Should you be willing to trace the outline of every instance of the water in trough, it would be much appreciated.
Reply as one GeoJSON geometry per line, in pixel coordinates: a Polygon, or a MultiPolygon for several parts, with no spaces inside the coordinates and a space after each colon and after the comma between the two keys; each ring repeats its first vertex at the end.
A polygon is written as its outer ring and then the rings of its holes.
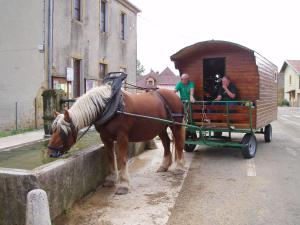
{"type": "MultiPolygon", "coordinates": [[[[0,150],[0,167],[9,168],[24,169],[28,169],[30,170],[42,165],[58,159],[50,158],[46,155],[47,151],[48,140],[44,140],[37,142],[19,147],[0,150]]],[[[62,157],[65,158],[73,154],[77,151],[89,147],[95,146],[101,144],[101,140],[98,132],[93,131],[91,132],[87,132],[84,137],[80,139],[78,143],[77,143],[70,149],[69,153],[62,157]]]]}

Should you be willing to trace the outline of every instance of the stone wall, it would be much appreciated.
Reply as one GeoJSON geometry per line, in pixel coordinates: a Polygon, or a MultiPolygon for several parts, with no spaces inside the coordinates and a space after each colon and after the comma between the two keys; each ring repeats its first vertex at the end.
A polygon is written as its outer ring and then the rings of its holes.
{"type": "MultiPolygon", "coordinates": [[[[10,225],[17,224],[25,224],[26,204],[26,197],[28,192],[33,189],[40,188],[47,192],[50,208],[50,214],[53,219],[70,208],[78,200],[97,188],[104,180],[108,173],[107,164],[106,151],[104,147],[98,148],[91,148],[83,150],[66,159],[60,159],[32,170],[24,170],[0,168],[0,224],[10,225]]],[[[146,145],[149,146],[149,143],[131,143],[129,149],[129,155],[132,157],[144,151],[146,145]]]]}

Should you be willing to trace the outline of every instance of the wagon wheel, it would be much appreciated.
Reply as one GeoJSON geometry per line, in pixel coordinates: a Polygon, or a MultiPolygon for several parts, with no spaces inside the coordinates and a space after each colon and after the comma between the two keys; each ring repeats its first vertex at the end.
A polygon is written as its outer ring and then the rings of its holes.
{"type": "Polygon", "coordinates": [[[245,134],[241,142],[241,144],[243,144],[246,146],[242,148],[242,153],[244,157],[245,158],[249,159],[254,157],[256,153],[257,147],[257,141],[255,135],[251,133],[246,133],[248,134],[245,134]]]}
{"type": "Polygon", "coordinates": [[[264,135],[265,142],[269,143],[270,142],[272,141],[272,128],[271,124],[267,124],[269,125],[265,126],[264,135]]]}
{"type": "MultiPolygon", "coordinates": [[[[184,150],[187,152],[193,152],[196,147],[196,145],[194,144],[185,144],[184,146],[184,150]]],[[[186,139],[196,139],[197,137],[196,133],[192,132],[188,132],[187,130],[186,135],[186,139]]]]}

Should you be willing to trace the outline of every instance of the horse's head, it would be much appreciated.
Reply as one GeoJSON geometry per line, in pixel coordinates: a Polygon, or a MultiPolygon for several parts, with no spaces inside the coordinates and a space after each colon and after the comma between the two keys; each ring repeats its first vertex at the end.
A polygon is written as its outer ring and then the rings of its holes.
{"type": "Polygon", "coordinates": [[[64,114],[60,114],[56,112],[55,113],[56,118],[55,119],[52,125],[52,134],[48,147],[48,156],[51,157],[56,158],[68,152],[69,149],[75,144],[77,137],[78,132],[71,119],[69,115],[69,112],[66,110],[64,114]]]}

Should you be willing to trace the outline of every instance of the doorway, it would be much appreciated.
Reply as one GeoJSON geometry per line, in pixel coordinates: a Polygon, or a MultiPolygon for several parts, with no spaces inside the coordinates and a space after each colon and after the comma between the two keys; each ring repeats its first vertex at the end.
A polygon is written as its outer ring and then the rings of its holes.
{"type": "Polygon", "coordinates": [[[221,79],[225,74],[225,59],[224,57],[220,58],[211,58],[203,59],[203,78],[204,96],[204,100],[211,101],[209,100],[214,100],[217,96],[217,94],[218,90],[221,85],[221,79]]]}

